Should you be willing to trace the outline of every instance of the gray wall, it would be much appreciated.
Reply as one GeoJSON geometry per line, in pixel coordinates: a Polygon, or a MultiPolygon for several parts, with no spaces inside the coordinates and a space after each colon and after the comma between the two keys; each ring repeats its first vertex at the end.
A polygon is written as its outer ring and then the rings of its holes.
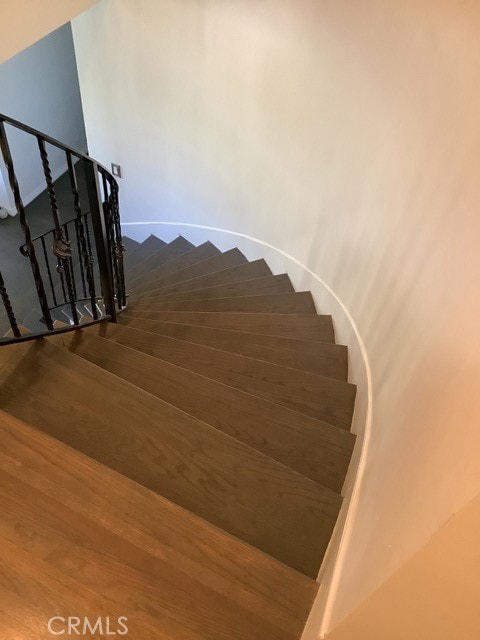
{"type": "MultiPolygon", "coordinates": [[[[0,112],[30,125],[84,152],[87,147],[75,57],[70,23],[67,23],[30,47],[0,65],[0,112]]],[[[35,140],[25,134],[7,127],[7,131],[24,202],[28,203],[45,189],[45,185],[35,140]]],[[[65,158],[62,152],[48,148],[54,177],[61,175],[66,169],[65,158]]],[[[0,170],[5,178],[5,168],[0,161],[0,170]]],[[[10,204],[0,200],[0,204],[10,204]]]]}

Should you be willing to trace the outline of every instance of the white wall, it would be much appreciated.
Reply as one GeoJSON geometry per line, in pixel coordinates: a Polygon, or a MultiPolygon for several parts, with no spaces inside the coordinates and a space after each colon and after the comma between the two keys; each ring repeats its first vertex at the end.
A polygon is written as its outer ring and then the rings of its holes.
{"type": "Polygon", "coordinates": [[[10,190],[7,190],[6,183],[3,175],[1,163],[0,164],[0,206],[10,211],[12,208],[11,195],[10,190]]]}
{"type": "Polygon", "coordinates": [[[0,40],[0,62],[4,61],[68,22],[74,17],[94,5],[99,0],[38,0],[0,0],[0,23],[2,27],[2,36],[0,40]]]}
{"type": "MultiPolygon", "coordinates": [[[[480,118],[480,4],[472,0],[322,0],[191,0],[182,3],[175,0],[106,0],[73,23],[90,151],[101,161],[121,163],[124,173],[121,189],[124,221],[157,220],[210,225],[250,235],[285,251],[322,278],[347,306],[365,341],[373,376],[373,430],[354,523],[343,545],[341,573],[336,574],[325,627],[332,627],[388,577],[480,489],[479,463],[480,298],[478,294],[480,247],[480,118]]],[[[312,617],[311,635],[318,633],[321,605],[312,617]]]]}
{"type": "MultiPolygon", "coordinates": [[[[86,151],[86,141],[76,63],[70,23],[52,33],[33,45],[0,65],[0,112],[29,125],[79,150],[86,151]]],[[[6,125],[8,136],[24,202],[27,204],[46,188],[35,138],[6,125]]],[[[57,177],[66,170],[65,153],[48,146],[53,176],[57,177]]]]}
{"type": "Polygon", "coordinates": [[[480,589],[480,552],[478,541],[480,526],[480,495],[466,506],[440,529],[424,548],[418,552],[329,635],[327,640],[354,640],[359,639],[382,640],[479,640],[480,610],[478,604],[480,589]]]}

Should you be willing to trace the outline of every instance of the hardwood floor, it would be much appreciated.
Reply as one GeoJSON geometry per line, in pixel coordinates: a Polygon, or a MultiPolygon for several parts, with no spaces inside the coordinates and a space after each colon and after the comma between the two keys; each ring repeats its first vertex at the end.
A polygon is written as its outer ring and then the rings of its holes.
{"type": "Polygon", "coordinates": [[[32,639],[52,637],[47,630],[48,620],[54,616],[87,616],[91,619],[126,616],[130,635],[142,638],[172,638],[293,639],[298,637],[317,588],[316,583],[224,533],[156,494],[74,450],[5,414],[0,412],[0,559],[0,631],[3,637],[32,639]]]}

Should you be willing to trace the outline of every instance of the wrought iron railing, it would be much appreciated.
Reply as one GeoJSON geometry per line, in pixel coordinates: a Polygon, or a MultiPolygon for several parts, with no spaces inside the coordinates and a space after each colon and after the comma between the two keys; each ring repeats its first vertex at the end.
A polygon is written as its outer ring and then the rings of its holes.
{"type": "Polygon", "coordinates": [[[115,321],[117,313],[127,306],[123,261],[124,250],[121,232],[117,181],[107,169],[88,156],[22,123],[0,114],[0,147],[21,230],[22,245],[18,247],[23,259],[29,262],[31,274],[30,281],[21,284],[32,289],[32,303],[38,310],[38,318],[44,324],[25,333],[15,312],[15,301],[9,294],[2,273],[2,257],[0,254],[0,296],[10,328],[7,334],[0,334],[0,345],[34,338],[45,334],[56,333],[104,320],[115,321]],[[17,129],[35,140],[48,198],[48,222],[40,235],[32,237],[28,208],[24,204],[9,139],[10,128],[17,129]],[[57,195],[57,182],[53,179],[49,151],[52,147],[60,150],[64,155],[66,169],[62,181],[67,180],[69,196],[67,203],[60,204],[57,195]]]}

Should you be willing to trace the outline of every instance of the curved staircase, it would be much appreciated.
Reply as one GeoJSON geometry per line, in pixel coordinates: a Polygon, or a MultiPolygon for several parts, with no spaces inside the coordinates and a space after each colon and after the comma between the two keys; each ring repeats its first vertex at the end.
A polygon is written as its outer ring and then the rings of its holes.
{"type": "Polygon", "coordinates": [[[300,638],[319,584],[315,581],[341,506],[341,491],[356,438],[350,431],[356,388],[347,381],[347,349],[335,343],[331,317],[317,314],[310,292],[295,292],[287,275],[273,275],[264,259],[249,262],[237,248],[221,253],[210,241],[196,247],[180,236],[168,244],[152,235],[141,244],[124,238],[128,305],[114,323],[101,323],[72,332],[0,347],[0,636],[48,639],[47,622],[52,616],[126,617],[130,635],[137,640],[296,640],[300,638]]]}

